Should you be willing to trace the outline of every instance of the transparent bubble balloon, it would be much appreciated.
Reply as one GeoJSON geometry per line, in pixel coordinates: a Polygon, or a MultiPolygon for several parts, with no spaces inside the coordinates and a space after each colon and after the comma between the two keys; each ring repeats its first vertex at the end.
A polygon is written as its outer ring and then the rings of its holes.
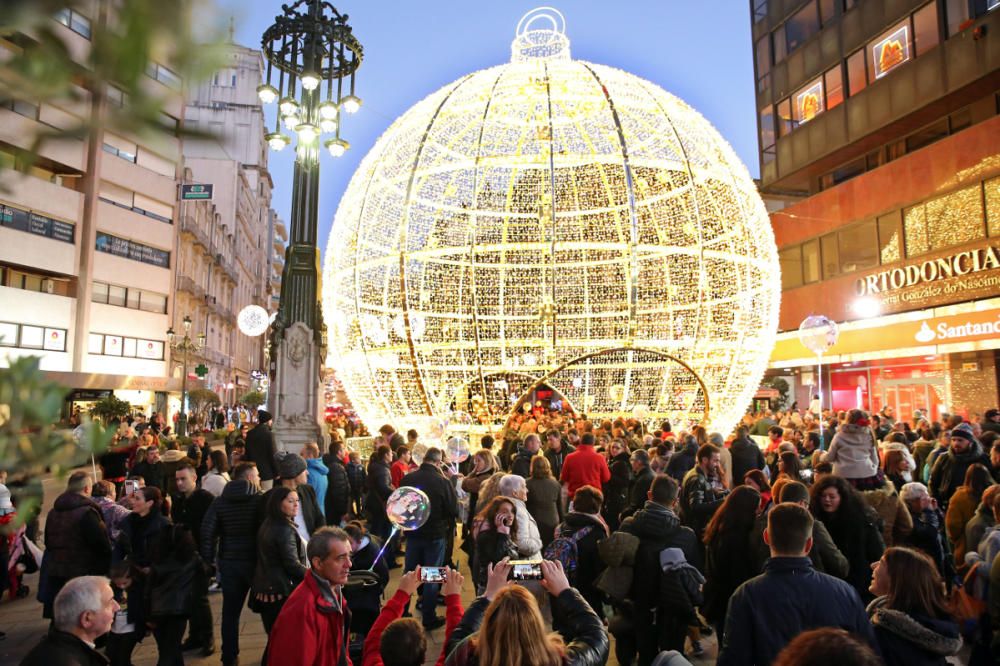
{"type": "Polygon", "coordinates": [[[395,490],[388,498],[386,504],[386,512],[390,521],[399,528],[405,531],[417,529],[425,524],[430,514],[431,508],[429,499],[423,491],[417,488],[404,486],[395,490]]]}
{"type": "Polygon", "coordinates": [[[799,339],[804,346],[818,355],[822,355],[832,347],[837,342],[839,335],[839,328],[835,322],[822,315],[810,315],[799,326],[799,339]]]}
{"type": "Polygon", "coordinates": [[[473,418],[466,412],[457,410],[452,412],[451,412],[447,419],[446,427],[447,431],[454,431],[456,430],[467,431],[473,422],[473,418]]]}
{"type": "Polygon", "coordinates": [[[419,465],[422,464],[425,455],[428,449],[428,445],[421,443],[417,443],[411,451],[411,457],[414,462],[419,465]]]}
{"type": "Polygon", "coordinates": [[[646,420],[649,416],[649,410],[648,406],[643,404],[639,404],[634,407],[633,412],[633,417],[640,421],[646,420]]]}
{"type": "Polygon", "coordinates": [[[469,443],[467,438],[459,436],[453,436],[447,441],[446,451],[450,462],[455,463],[461,463],[468,459],[470,455],[469,443]]]}

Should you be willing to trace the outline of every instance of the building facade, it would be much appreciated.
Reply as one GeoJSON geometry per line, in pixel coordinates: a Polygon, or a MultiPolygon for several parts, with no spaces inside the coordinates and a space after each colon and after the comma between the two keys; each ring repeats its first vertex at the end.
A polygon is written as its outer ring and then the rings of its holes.
{"type": "MultiPolygon", "coordinates": [[[[152,62],[143,83],[168,100],[163,113],[164,133],[148,139],[122,131],[97,133],[96,141],[71,139],[47,143],[27,175],[5,168],[0,173],[0,364],[24,355],[39,356],[41,369],[72,390],[69,399],[74,409],[86,409],[89,403],[112,392],[144,411],[169,411],[168,396],[181,385],[168,371],[169,349],[166,337],[174,307],[172,296],[176,255],[176,181],[182,154],[176,130],[183,111],[179,78],[163,66],[152,62]]],[[[69,127],[90,110],[90,104],[63,108],[15,99],[0,102],[0,158],[6,167],[15,165],[17,151],[29,149],[33,137],[48,127],[69,127]]],[[[52,18],[69,51],[83,59],[89,48],[97,2],[85,2],[52,18]]],[[[122,91],[108,86],[106,104],[128,104],[122,91]]],[[[0,50],[16,51],[16,42],[0,39],[0,50]]]]}
{"type": "Polygon", "coordinates": [[[790,198],[787,205],[770,213],[782,267],[783,297],[777,342],[768,376],[785,378],[801,407],[818,391],[817,358],[799,342],[796,330],[808,314],[823,314],[840,323],[840,340],[823,356],[823,403],[836,409],[892,407],[904,419],[919,410],[936,419],[948,412],[971,417],[998,403],[997,365],[1000,340],[1000,18],[994,0],[751,0],[762,193],[790,198]]]}
{"type": "MultiPolygon", "coordinates": [[[[212,134],[217,140],[184,141],[184,162],[193,183],[213,185],[212,214],[204,213],[200,221],[213,227],[200,226],[206,242],[182,256],[181,269],[191,268],[193,283],[178,278],[178,290],[185,292],[185,302],[196,322],[206,321],[208,384],[229,405],[253,387],[252,380],[266,370],[264,337],[251,338],[241,333],[236,325],[237,313],[250,304],[270,307],[272,242],[271,178],[268,172],[263,111],[255,90],[262,80],[262,59],[260,51],[230,43],[228,47],[228,66],[189,92],[184,118],[185,128],[212,134]],[[221,273],[215,281],[219,291],[210,293],[209,274],[221,273]]],[[[198,246],[198,239],[192,235],[188,241],[198,246]]],[[[176,319],[185,315],[178,311],[176,319]]]]}

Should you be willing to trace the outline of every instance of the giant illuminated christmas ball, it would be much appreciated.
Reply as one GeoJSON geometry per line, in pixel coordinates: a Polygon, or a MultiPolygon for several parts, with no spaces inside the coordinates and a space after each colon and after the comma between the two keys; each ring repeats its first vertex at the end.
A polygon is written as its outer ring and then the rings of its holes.
{"type": "Polygon", "coordinates": [[[539,380],[557,398],[592,417],[639,416],[649,423],[668,417],[678,427],[709,420],[709,427],[727,432],[746,409],[766,367],[776,331],[780,293],[779,265],[769,220],[751,177],[725,140],[699,113],[655,84],[610,67],[572,59],[558,12],[535,10],[519,24],[510,63],[466,75],[417,103],[391,125],[360,165],[340,203],[327,249],[322,292],[333,366],[359,414],[368,424],[434,421],[458,407],[503,422],[519,398],[539,380]]]}

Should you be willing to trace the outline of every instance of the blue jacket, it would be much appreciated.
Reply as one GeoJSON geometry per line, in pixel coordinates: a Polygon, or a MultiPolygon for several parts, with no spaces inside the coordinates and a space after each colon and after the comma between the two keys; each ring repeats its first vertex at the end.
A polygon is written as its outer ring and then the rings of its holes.
{"type": "Polygon", "coordinates": [[[325,515],[325,497],[328,487],[328,480],[327,476],[329,471],[328,467],[318,458],[306,459],[307,468],[308,484],[315,490],[317,503],[321,511],[325,515]]]}
{"type": "Polygon", "coordinates": [[[878,645],[870,622],[857,592],[848,583],[814,570],[811,560],[807,557],[773,557],[766,562],[764,573],[742,584],[730,599],[725,632],[717,666],[728,666],[772,663],[783,648],[798,634],[812,629],[829,627],[847,630],[867,642],[877,651],[878,645]]]}

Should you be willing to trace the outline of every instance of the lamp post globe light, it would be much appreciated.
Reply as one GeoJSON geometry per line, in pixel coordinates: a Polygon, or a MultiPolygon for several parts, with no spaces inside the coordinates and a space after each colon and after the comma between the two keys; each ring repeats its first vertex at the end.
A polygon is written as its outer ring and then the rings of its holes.
{"type": "Polygon", "coordinates": [[[177,425],[177,435],[182,437],[187,435],[187,415],[186,411],[187,383],[189,355],[199,353],[205,348],[206,336],[204,332],[198,334],[194,340],[189,336],[192,323],[190,316],[185,316],[183,320],[184,334],[180,339],[171,327],[167,331],[168,341],[173,354],[181,356],[182,369],[181,407],[177,425]]]}
{"type": "Polygon", "coordinates": [[[279,311],[271,327],[270,354],[274,376],[268,406],[274,417],[273,428],[278,447],[296,450],[307,441],[319,441],[323,434],[321,415],[321,359],[325,356],[326,332],[318,299],[319,253],[317,245],[317,218],[319,187],[319,161],[322,146],[335,158],[344,154],[350,145],[340,137],[342,115],[359,111],[362,101],[355,95],[355,74],[362,62],[363,50],[347,22],[349,16],[340,13],[326,0],[300,0],[282,6],[282,11],[262,36],[262,50],[267,64],[266,81],[256,90],[263,104],[278,103],[274,130],[265,137],[272,150],[281,150],[295,142],[296,156],[294,165],[290,233],[282,279],[279,311]]]}

